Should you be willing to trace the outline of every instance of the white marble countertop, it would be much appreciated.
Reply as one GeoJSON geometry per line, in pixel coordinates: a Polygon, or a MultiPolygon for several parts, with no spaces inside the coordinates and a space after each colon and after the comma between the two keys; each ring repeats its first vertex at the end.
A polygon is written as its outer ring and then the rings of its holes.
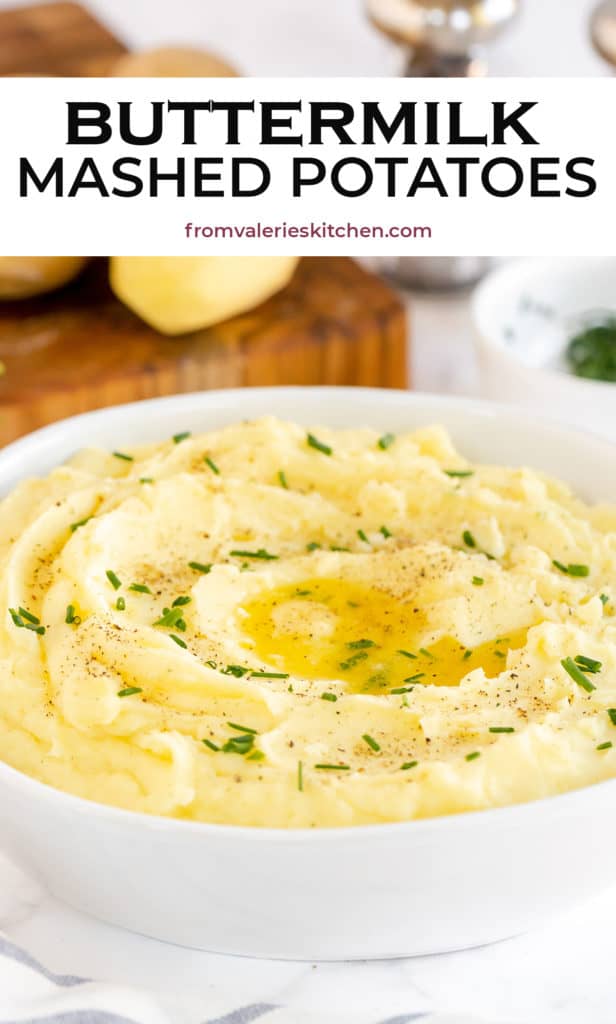
{"type": "MultiPolygon", "coordinates": [[[[324,965],[264,962],[218,956],[167,946],[96,922],[59,903],[7,860],[0,856],[0,928],[53,970],[148,987],[158,978],[165,988],[203,993],[204,1020],[208,1015],[208,996],[220,990],[234,991],[239,1002],[273,1002],[325,1013],[344,1001],[346,1009],[373,1007],[379,1018],[430,1010],[475,1014],[492,1024],[511,1022],[530,1024],[615,1024],[616,992],[613,982],[613,922],[616,915],[616,889],[526,936],[469,952],[388,963],[324,965]]],[[[221,50],[251,74],[314,74],[385,75],[397,66],[398,55],[364,23],[360,0],[229,0],[174,0],[173,5],[151,0],[90,0],[90,5],[131,44],[143,46],[169,41],[200,43],[221,50]]],[[[496,74],[601,74],[605,69],[587,44],[585,21],[592,4],[587,0],[528,0],[516,28],[493,49],[492,66],[496,74]],[[558,46],[551,45],[557,25],[558,46]]],[[[478,383],[472,348],[467,295],[437,299],[415,297],[412,310],[414,384],[422,390],[477,394],[478,383]]],[[[14,6],[14,0],[0,0],[0,6],[14,6]]]]}

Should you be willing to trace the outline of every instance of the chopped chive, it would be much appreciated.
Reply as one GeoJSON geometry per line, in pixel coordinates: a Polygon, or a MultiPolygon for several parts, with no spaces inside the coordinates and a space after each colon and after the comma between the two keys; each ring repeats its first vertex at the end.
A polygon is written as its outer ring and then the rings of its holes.
{"type": "Polygon", "coordinates": [[[180,607],[185,606],[191,603],[192,599],[189,595],[183,595],[176,598],[172,603],[172,607],[180,607]]]}
{"type": "Polygon", "coordinates": [[[601,670],[603,664],[599,661],[582,655],[577,655],[574,660],[584,672],[595,674],[601,670]]]}
{"type": "Polygon", "coordinates": [[[302,597],[311,595],[312,591],[311,590],[303,589],[297,589],[295,593],[297,597],[298,596],[302,597]]]}
{"type": "Polygon", "coordinates": [[[322,545],[317,542],[314,542],[314,541],[307,544],[306,548],[308,552],[313,552],[316,550],[321,549],[322,545]]]}
{"type": "Polygon", "coordinates": [[[343,764],[315,764],[314,767],[316,770],[337,771],[345,771],[350,770],[350,766],[343,764]]]}
{"type": "Polygon", "coordinates": [[[423,647],[419,649],[419,653],[423,655],[425,657],[427,657],[432,660],[437,660],[435,655],[426,648],[424,647],[423,647]]]}
{"type": "Polygon", "coordinates": [[[410,659],[414,659],[415,660],[417,659],[417,655],[411,652],[404,650],[400,649],[395,652],[406,657],[410,659]]]}
{"type": "Polygon", "coordinates": [[[283,488],[288,490],[289,486],[285,472],[281,469],[278,473],[278,479],[280,484],[283,488]]]}
{"type": "Polygon", "coordinates": [[[477,759],[482,755],[479,751],[475,751],[466,755],[465,760],[469,762],[473,761],[477,759]]]}
{"type": "Polygon", "coordinates": [[[298,791],[303,792],[303,763],[300,759],[297,766],[297,785],[298,791]]]}
{"type": "Polygon", "coordinates": [[[237,678],[240,678],[244,676],[248,673],[249,669],[238,665],[230,664],[223,670],[223,674],[233,676],[237,678]]]}
{"type": "Polygon", "coordinates": [[[222,747],[222,751],[226,753],[236,753],[240,755],[246,755],[253,749],[254,743],[254,735],[250,734],[244,734],[227,740],[222,747]]]}
{"type": "Polygon", "coordinates": [[[34,615],[21,606],[20,606],[18,610],[21,617],[30,623],[36,625],[40,625],[40,618],[34,615]]]}
{"type": "Polygon", "coordinates": [[[356,666],[359,662],[364,660],[368,658],[368,654],[364,651],[356,651],[350,658],[343,662],[339,663],[339,667],[344,670],[350,669],[356,666]]]}
{"type": "Polygon", "coordinates": [[[395,435],[391,433],[386,433],[380,437],[377,443],[378,447],[382,450],[386,450],[393,445],[396,439],[395,435]]]}
{"type": "Polygon", "coordinates": [[[599,751],[610,749],[614,746],[613,745],[612,741],[607,741],[599,744],[596,748],[599,751]]]}
{"type": "Polygon", "coordinates": [[[362,529],[358,529],[357,534],[360,540],[365,543],[369,544],[370,542],[364,530],[362,529]]]}
{"type": "Polygon", "coordinates": [[[604,608],[609,602],[609,598],[608,595],[602,593],[600,596],[600,600],[604,608]]]}
{"type": "Polygon", "coordinates": [[[118,691],[117,696],[122,698],[137,694],[142,693],[142,688],[133,686],[130,686],[118,691]]]}
{"type": "Polygon", "coordinates": [[[233,550],[229,553],[231,557],[235,557],[266,560],[277,560],[280,556],[269,553],[265,549],[261,548],[256,551],[233,550]]]}
{"type": "Polygon", "coordinates": [[[424,677],[426,673],[420,672],[408,677],[407,676],[404,680],[405,683],[415,682],[424,677]]]}
{"type": "Polygon", "coordinates": [[[192,561],[188,563],[189,568],[197,572],[204,574],[209,574],[212,568],[212,564],[207,564],[196,561],[192,561]]]}
{"type": "Polygon", "coordinates": [[[484,585],[484,578],[477,576],[473,576],[472,579],[472,584],[476,586],[480,586],[484,585]]]}
{"type": "Polygon", "coordinates": [[[66,611],[65,620],[66,624],[70,624],[77,625],[81,624],[82,620],[80,616],[75,614],[75,608],[73,604],[68,604],[66,611]]]}
{"type": "Polygon", "coordinates": [[[147,585],[143,584],[136,583],[132,583],[129,587],[129,591],[132,591],[151,595],[152,593],[151,589],[147,585]]]}
{"type": "Polygon", "coordinates": [[[211,750],[215,752],[220,752],[220,747],[215,744],[215,743],[208,739],[202,739],[202,743],[211,750]]]}
{"type": "Polygon", "coordinates": [[[139,478],[139,482],[142,484],[150,484],[154,483],[154,479],[150,477],[145,477],[145,476],[139,478]]]}
{"type": "Polygon", "coordinates": [[[254,736],[250,734],[241,734],[236,737],[232,737],[226,740],[222,748],[223,752],[231,752],[244,754],[253,749],[254,743],[254,736]]]}
{"type": "Polygon", "coordinates": [[[417,766],[419,762],[416,760],[412,761],[410,761],[403,764],[401,766],[400,770],[404,771],[409,770],[417,766]]]}
{"type": "Polygon", "coordinates": [[[405,686],[401,687],[398,687],[390,690],[389,693],[392,695],[399,695],[408,693],[413,691],[414,687],[412,686],[405,686]]]}
{"type": "Polygon", "coordinates": [[[86,524],[94,517],[89,516],[75,522],[70,525],[70,530],[73,534],[78,529],[86,524]]]}
{"type": "Polygon", "coordinates": [[[176,628],[183,632],[186,630],[186,624],[182,617],[182,608],[163,608],[163,613],[161,617],[154,621],[153,625],[168,628],[176,628]]]}
{"type": "Polygon", "coordinates": [[[464,653],[463,658],[463,660],[467,660],[472,657],[472,653],[473,653],[471,649],[467,649],[464,653]]]}
{"type": "Polygon", "coordinates": [[[204,462],[215,475],[220,475],[220,469],[210,456],[204,456],[204,462]]]}
{"type": "Polygon", "coordinates": [[[174,634],[169,634],[170,638],[179,646],[184,649],[187,649],[187,645],[184,640],[183,640],[178,636],[174,634]]]}
{"type": "Polygon", "coordinates": [[[251,674],[251,678],[278,679],[289,679],[289,673],[284,673],[269,671],[252,671],[251,674]]]}
{"type": "Polygon", "coordinates": [[[257,730],[234,723],[230,722],[227,722],[228,727],[234,730],[244,734],[251,735],[258,735],[257,730]]]}
{"type": "Polygon", "coordinates": [[[514,727],[494,726],[496,727],[490,727],[488,731],[493,734],[507,734],[516,732],[514,727]]]}
{"type": "Polygon", "coordinates": [[[117,590],[122,586],[122,584],[119,578],[113,570],[106,570],[106,576],[108,580],[114,589],[117,590]]]}
{"type": "Polygon", "coordinates": [[[111,454],[118,459],[129,462],[134,462],[134,456],[119,451],[115,451],[111,454]]]}
{"type": "Polygon", "coordinates": [[[371,648],[377,646],[373,640],[367,639],[360,639],[360,640],[349,642],[345,645],[350,649],[355,650],[359,650],[371,648]]]}
{"type": "Polygon", "coordinates": [[[13,608],[9,608],[9,613],[15,626],[19,628],[25,628],[40,635],[44,635],[46,631],[46,627],[39,624],[39,620],[33,621],[36,617],[32,616],[26,612],[26,621],[24,621],[24,615],[25,609],[21,608],[17,611],[13,608]]]}
{"type": "Polygon", "coordinates": [[[350,552],[350,548],[342,546],[335,545],[331,545],[329,549],[333,552],[350,552]]]}
{"type": "Polygon", "coordinates": [[[616,708],[612,708],[607,710],[607,713],[609,717],[611,723],[616,726],[616,708]]]}
{"type": "Polygon", "coordinates": [[[247,756],[246,760],[251,761],[261,761],[265,759],[265,755],[263,751],[256,749],[247,756]]]}
{"type": "Polygon", "coordinates": [[[249,733],[231,737],[226,741],[222,747],[222,751],[226,753],[234,753],[245,756],[254,750],[255,735],[249,733]]]}
{"type": "Polygon", "coordinates": [[[380,532],[383,536],[383,537],[387,539],[392,537],[393,536],[389,529],[385,526],[381,526],[380,528],[380,532]]]}
{"type": "Polygon", "coordinates": [[[306,438],[308,446],[311,447],[328,456],[333,455],[333,449],[328,445],[320,441],[312,434],[308,433],[306,438]]]}
{"type": "Polygon", "coordinates": [[[465,478],[470,477],[474,475],[474,470],[444,470],[444,472],[448,477],[455,478],[465,478]]]}
{"type": "Polygon", "coordinates": [[[506,653],[500,650],[496,650],[493,652],[495,656],[501,659],[505,659],[506,657],[506,653]]]}
{"type": "Polygon", "coordinates": [[[368,734],[363,734],[362,738],[367,745],[375,752],[380,752],[381,748],[380,744],[371,736],[368,734]]]}
{"type": "Polygon", "coordinates": [[[570,656],[561,660],[561,665],[573,680],[587,692],[593,692],[596,688],[570,656]]]}
{"type": "Polygon", "coordinates": [[[325,692],[321,694],[321,699],[325,701],[333,702],[337,702],[338,698],[336,694],[329,692],[325,692]]]}
{"type": "Polygon", "coordinates": [[[468,529],[463,532],[462,537],[464,543],[467,547],[472,548],[476,548],[477,544],[475,539],[472,533],[468,529]]]}
{"type": "Polygon", "coordinates": [[[121,611],[125,611],[126,605],[125,598],[121,596],[117,598],[116,605],[116,609],[121,611]]]}
{"type": "Polygon", "coordinates": [[[187,439],[191,436],[191,431],[186,431],[175,434],[172,439],[176,445],[187,439]]]}
{"type": "Polygon", "coordinates": [[[553,560],[552,564],[563,573],[575,577],[588,577],[590,574],[590,570],[589,566],[582,564],[570,563],[566,565],[557,560],[553,560]]]}

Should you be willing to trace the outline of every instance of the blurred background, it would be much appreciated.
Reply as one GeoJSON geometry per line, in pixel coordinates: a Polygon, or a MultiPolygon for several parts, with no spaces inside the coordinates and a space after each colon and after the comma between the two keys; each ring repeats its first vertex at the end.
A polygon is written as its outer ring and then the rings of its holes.
{"type": "MultiPolygon", "coordinates": [[[[169,392],[238,385],[300,383],[359,384],[487,396],[537,406],[573,421],[581,403],[595,413],[583,423],[616,437],[613,390],[616,380],[616,264],[529,265],[499,271],[480,255],[463,260],[371,260],[362,264],[350,258],[243,264],[241,275],[223,260],[193,259],[190,265],[162,259],[156,267],[75,259],[68,265],[25,264],[3,256],[0,263],[0,444],[51,420],[86,409],[169,392]],[[175,276],[190,287],[190,298],[161,311],[156,305],[161,282],[175,276]]],[[[0,74],[343,76],[437,75],[610,76],[616,59],[616,0],[258,0],[173,0],[84,0],[84,4],[60,3],[32,4],[0,1],[0,74]]]]}
{"type": "MultiPolygon", "coordinates": [[[[374,76],[398,73],[400,59],[383,37],[374,31],[366,19],[362,0],[223,0],[174,0],[173,5],[159,0],[88,0],[88,7],[134,49],[169,43],[191,44],[217,50],[229,57],[246,74],[257,76],[374,76]]],[[[502,75],[581,76],[604,74],[605,67],[588,44],[588,17],[596,3],[591,0],[525,0],[516,24],[493,47],[490,72],[502,75]]],[[[0,9],[20,5],[0,0],[0,9]]]]}

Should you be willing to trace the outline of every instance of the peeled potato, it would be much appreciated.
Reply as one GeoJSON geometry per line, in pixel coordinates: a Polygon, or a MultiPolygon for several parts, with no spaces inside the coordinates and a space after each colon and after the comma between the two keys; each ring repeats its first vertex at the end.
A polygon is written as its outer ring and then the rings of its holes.
{"type": "Polygon", "coordinates": [[[163,47],[143,52],[128,54],[120,58],[111,70],[112,77],[237,77],[238,73],[233,67],[215,55],[195,49],[182,47],[163,47]]]}
{"type": "Polygon", "coordinates": [[[119,257],[110,260],[110,284],[116,296],[147,323],[162,333],[173,335],[204,328],[253,308],[287,285],[298,263],[297,257],[238,257],[228,256],[206,257],[119,257]]]}
{"type": "Polygon", "coordinates": [[[0,299],[5,300],[23,299],[54,290],[68,283],[80,273],[88,259],[84,257],[22,257],[9,256],[0,258],[0,299]]]}

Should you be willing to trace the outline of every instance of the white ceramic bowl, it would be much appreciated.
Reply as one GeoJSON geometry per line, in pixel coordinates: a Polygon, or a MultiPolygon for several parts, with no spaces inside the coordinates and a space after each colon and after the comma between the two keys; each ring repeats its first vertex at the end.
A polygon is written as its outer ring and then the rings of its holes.
{"type": "Polygon", "coordinates": [[[570,256],[563,259],[530,259],[509,263],[490,274],[476,290],[473,299],[473,315],[483,395],[491,399],[509,401],[616,440],[616,383],[589,380],[574,376],[568,370],[564,356],[567,343],[588,313],[599,311],[616,313],[616,258],[570,256]]]}
{"type": "MultiPolygon", "coordinates": [[[[524,931],[544,918],[616,881],[613,849],[616,844],[616,780],[557,797],[508,808],[408,823],[313,831],[256,829],[191,823],[131,813],[82,800],[47,787],[0,763],[0,843],[61,899],[105,921],[172,942],[220,952],[293,959],[342,959],[395,957],[445,951],[489,942],[524,931]]],[[[25,475],[44,473],[73,452],[77,444],[113,446],[160,440],[184,429],[199,431],[270,412],[308,425],[363,426],[399,431],[438,422],[448,427],[461,450],[472,460],[531,465],[569,481],[583,497],[616,500],[616,448],[600,439],[562,429],[507,408],[478,401],[365,389],[302,389],[286,388],[215,392],[154,400],[92,413],[47,427],[0,452],[0,491],[5,491],[25,475]]]]}

